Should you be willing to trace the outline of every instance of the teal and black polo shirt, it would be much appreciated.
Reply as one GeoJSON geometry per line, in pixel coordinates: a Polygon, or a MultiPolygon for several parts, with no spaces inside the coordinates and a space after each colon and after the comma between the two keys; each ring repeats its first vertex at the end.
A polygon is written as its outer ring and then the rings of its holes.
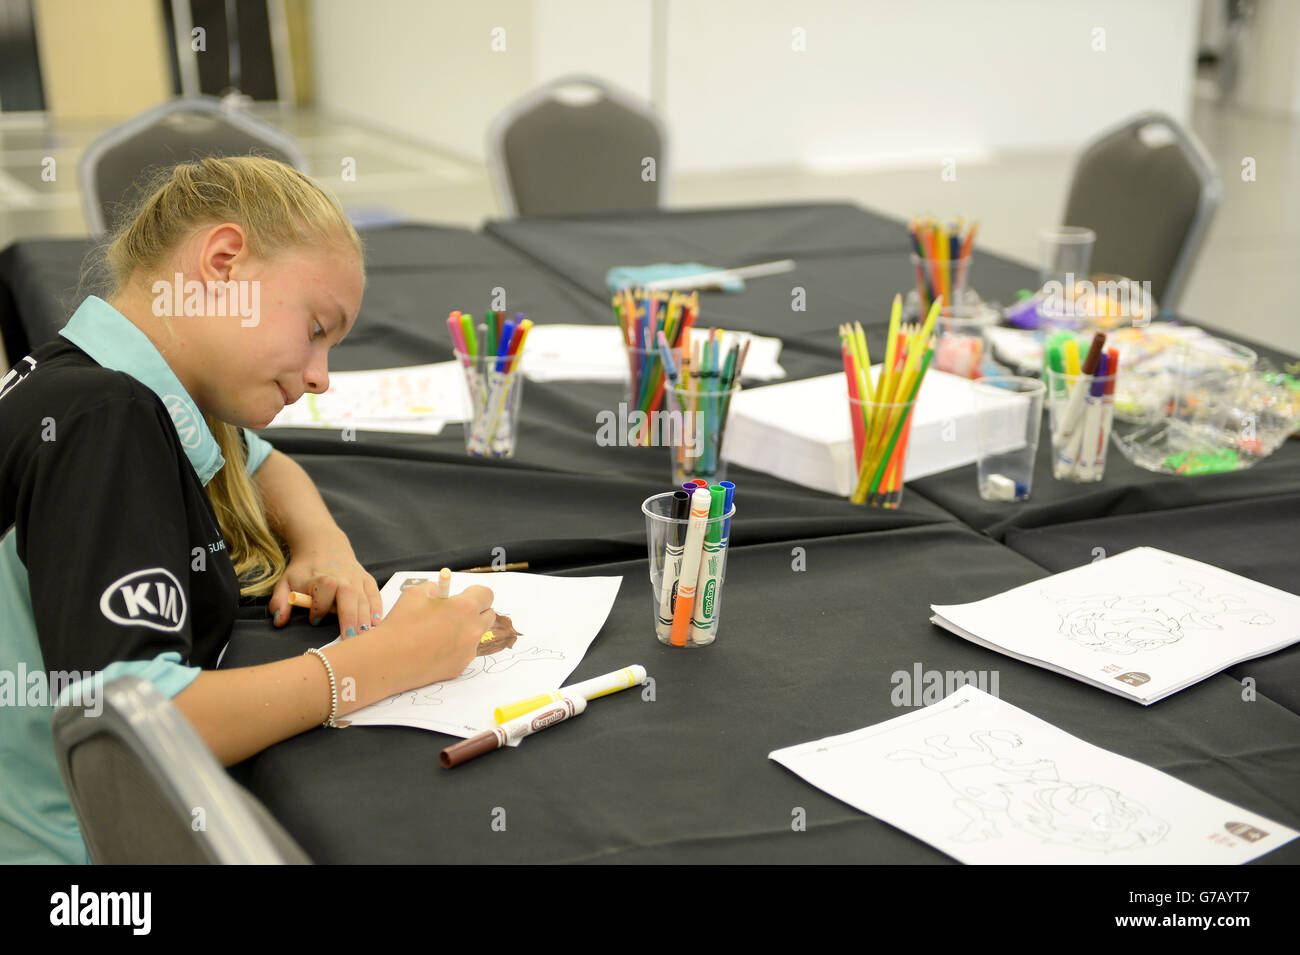
{"type": "MultiPolygon", "coordinates": [[[[0,863],[84,863],[89,858],[55,760],[51,727],[56,691],[74,680],[102,673],[103,682],[128,673],[148,679],[169,698],[184,690],[204,668],[214,668],[229,637],[239,601],[238,585],[223,537],[204,487],[225,463],[200,411],[146,335],[107,302],[91,296],[80,306],[57,338],[18,362],[0,385],[0,712],[0,863]]],[[[245,431],[250,475],[267,458],[271,444],[245,431]]]]}

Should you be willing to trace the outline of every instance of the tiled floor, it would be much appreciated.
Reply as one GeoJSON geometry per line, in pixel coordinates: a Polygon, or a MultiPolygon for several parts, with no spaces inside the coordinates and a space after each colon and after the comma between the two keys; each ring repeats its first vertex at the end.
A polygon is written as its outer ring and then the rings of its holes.
{"type": "MultiPolygon", "coordinates": [[[[1180,310],[1289,351],[1300,351],[1300,319],[1293,304],[1300,300],[1300,119],[1284,114],[1251,114],[1201,101],[1194,110],[1193,127],[1215,159],[1225,182],[1223,200],[1180,310]],[[1242,180],[1245,157],[1254,159],[1255,181],[1242,180]]],[[[1069,152],[999,155],[986,162],[958,164],[955,181],[942,181],[938,167],[835,173],[790,170],[675,176],[669,184],[668,201],[674,207],[844,198],[901,218],[925,211],[980,220],[980,247],[1031,262],[1035,259],[1037,229],[1061,216],[1074,157],[1069,152]]],[[[372,219],[393,213],[433,221],[474,226],[498,211],[485,165],[312,113],[271,111],[262,114],[300,140],[315,175],[332,188],[355,217],[372,219]],[[345,175],[354,160],[355,179],[345,175]]],[[[102,127],[71,124],[50,125],[36,118],[0,118],[0,248],[17,237],[87,234],[75,172],[80,152],[102,127]]]]}

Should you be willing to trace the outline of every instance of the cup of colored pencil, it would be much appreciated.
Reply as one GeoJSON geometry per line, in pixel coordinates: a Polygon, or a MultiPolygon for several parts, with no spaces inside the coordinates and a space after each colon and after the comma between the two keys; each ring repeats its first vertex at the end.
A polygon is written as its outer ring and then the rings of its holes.
{"type": "Polygon", "coordinates": [[[911,255],[920,303],[920,314],[927,314],[935,300],[941,298],[946,302],[959,305],[963,303],[963,296],[971,262],[973,245],[978,229],[978,223],[967,224],[963,218],[948,224],[927,216],[913,219],[909,223],[911,255]]]}
{"type": "Polygon", "coordinates": [[[661,334],[666,338],[670,349],[679,349],[690,340],[690,332],[699,314],[699,293],[661,292],[625,289],[613,296],[612,305],[621,330],[628,361],[628,380],[623,410],[628,423],[628,440],[633,446],[644,447],[658,444],[651,428],[652,416],[663,409],[666,376],[658,341],[661,334]]]}
{"type": "Polygon", "coordinates": [[[840,327],[841,348],[848,388],[850,414],[857,471],[855,488],[850,497],[852,503],[891,508],[900,507],[913,410],[919,391],[936,349],[932,333],[943,300],[932,302],[923,326],[900,325],[902,298],[895,295],[887,334],[885,359],[874,379],[866,341],[860,322],[840,327]]]}
{"type": "Polygon", "coordinates": [[[523,347],[533,323],[521,313],[508,320],[504,311],[487,311],[478,323],[471,314],[453,311],[447,319],[455,360],[462,366],[470,412],[465,428],[466,450],[471,456],[509,458],[515,454],[523,375],[519,365],[523,347]]]}
{"type": "Polygon", "coordinates": [[[725,464],[721,454],[731,403],[740,386],[741,376],[750,343],[749,337],[734,340],[725,347],[721,330],[711,328],[703,340],[689,340],[675,351],[669,348],[666,334],[660,333],[661,361],[668,384],[667,392],[668,416],[656,431],[657,442],[670,446],[673,485],[694,479],[717,481],[725,477],[725,464]],[[663,435],[665,423],[670,434],[663,435]]]}

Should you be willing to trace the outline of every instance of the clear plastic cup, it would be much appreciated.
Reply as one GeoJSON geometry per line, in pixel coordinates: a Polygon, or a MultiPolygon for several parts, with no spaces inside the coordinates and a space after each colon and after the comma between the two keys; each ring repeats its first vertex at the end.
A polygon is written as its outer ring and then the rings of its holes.
{"type": "Polygon", "coordinates": [[[686,384],[678,388],[667,388],[667,417],[650,418],[650,443],[668,445],[671,457],[671,483],[676,486],[695,478],[701,478],[711,482],[724,480],[727,466],[721,454],[732,400],[741,387],[737,380],[729,389],[686,384]]]}
{"type": "Polygon", "coordinates": [[[1075,483],[1086,483],[1102,481],[1113,422],[1115,376],[1068,375],[1049,368],[1046,372],[1047,397],[1050,413],[1053,456],[1053,475],[1058,480],[1075,483]]]}
{"type": "Polygon", "coordinates": [[[933,362],[936,369],[965,378],[974,379],[980,376],[985,346],[985,330],[998,324],[1001,316],[998,310],[986,305],[945,305],[940,310],[936,327],[939,336],[933,362]]]}
{"type": "Polygon", "coordinates": [[[511,458],[515,454],[518,429],[518,419],[522,398],[522,384],[524,376],[516,359],[512,371],[508,359],[476,359],[455,350],[455,360],[462,366],[464,387],[463,392],[469,413],[464,427],[467,454],[480,457],[511,458]]]}
{"type": "Polygon", "coordinates": [[[988,376],[972,381],[972,395],[975,413],[978,488],[981,499],[988,501],[1021,501],[1029,499],[1040,432],[1041,419],[1046,387],[1042,380],[1015,376],[988,376]]]}
{"type": "Polygon", "coordinates": [[[704,532],[697,559],[688,557],[684,552],[689,530],[689,518],[674,517],[674,494],[683,493],[670,491],[650,497],[643,502],[652,593],[652,616],[658,640],[665,645],[696,647],[714,643],[719,629],[722,584],[724,584],[730,527],[736,510],[734,503],[724,515],[704,521],[704,532]],[[695,563],[698,569],[689,588],[681,578],[684,563],[695,563]],[[678,618],[679,609],[685,612],[689,598],[690,616],[678,618]],[[680,642],[673,642],[675,622],[680,642]]]}
{"type": "Polygon", "coordinates": [[[908,453],[912,413],[915,402],[885,403],[849,397],[850,417],[861,423],[860,434],[858,424],[854,422],[854,473],[849,497],[852,503],[894,509],[901,506],[908,453]]]}
{"type": "Polygon", "coordinates": [[[910,253],[920,299],[920,313],[922,317],[927,315],[933,301],[941,295],[945,303],[961,303],[968,278],[973,255],[958,259],[937,260],[910,253]]]}
{"type": "Polygon", "coordinates": [[[1044,287],[1050,282],[1060,283],[1063,288],[1071,288],[1073,283],[1088,278],[1092,254],[1097,234],[1089,228],[1072,226],[1052,226],[1040,230],[1040,281],[1044,287]]]}

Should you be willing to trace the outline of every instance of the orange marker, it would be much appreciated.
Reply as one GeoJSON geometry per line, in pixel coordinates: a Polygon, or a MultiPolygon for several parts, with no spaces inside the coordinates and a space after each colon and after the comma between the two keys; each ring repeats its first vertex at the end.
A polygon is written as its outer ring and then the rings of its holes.
{"type": "Polygon", "coordinates": [[[441,598],[450,598],[451,572],[449,568],[443,567],[440,572],[438,586],[438,596],[441,598]]]}
{"type": "Polygon", "coordinates": [[[711,502],[710,492],[705,487],[697,487],[692,495],[690,515],[683,553],[670,642],[673,646],[684,647],[690,632],[704,539],[711,502]]]}
{"type": "Polygon", "coordinates": [[[308,608],[312,607],[312,597],[308,594],[291,591],[289,601],[290,606],[294,606],[308,608]]]}

